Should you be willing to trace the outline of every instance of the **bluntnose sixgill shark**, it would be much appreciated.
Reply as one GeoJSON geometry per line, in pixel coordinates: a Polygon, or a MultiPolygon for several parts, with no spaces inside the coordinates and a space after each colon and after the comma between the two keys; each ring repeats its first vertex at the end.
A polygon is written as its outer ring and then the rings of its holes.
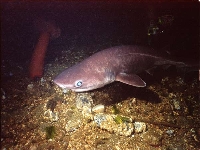
{"type": "Polygon", "coordinates": [[[63,89],[70,89],[76,92],[82,92],[91,90],[99,88],[104,86],[115,81],[119,81],[133,86],[140,87],[145,87],[146,84],[137,74],[144,71],[147,71],[157,65],[162,65],[166,64],[175,65],[184,65],[184,63],[180,62],[173,61],[165,58],[158,54],[157,52],[150,48],[139,46],[115,46],[117,47],[112,47],[98,52],[94,54],[88,58],[77,64],[65,70],[54,79],[53,82],[63,89]]]}

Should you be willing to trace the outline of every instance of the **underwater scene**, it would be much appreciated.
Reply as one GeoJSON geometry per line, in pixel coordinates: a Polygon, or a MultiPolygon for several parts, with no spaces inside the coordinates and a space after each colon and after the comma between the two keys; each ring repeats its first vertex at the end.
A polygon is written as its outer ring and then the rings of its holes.
{"type": "Polygon", "coordinates": [[[199,59],[199,2],[148,2],[144,3],[127,1],[113,1],[105,2],[89,1],[85,2],[81,1],[72,2],[1,2],[1,129],[1,150],[45,150],[67,150],[147,150],[195,150],[200,149],[200,138],[199,59]]]}

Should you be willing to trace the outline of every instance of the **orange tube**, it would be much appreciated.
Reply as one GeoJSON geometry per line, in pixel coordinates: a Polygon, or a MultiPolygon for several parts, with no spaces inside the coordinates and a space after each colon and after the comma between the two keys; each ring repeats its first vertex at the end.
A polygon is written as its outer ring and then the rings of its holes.
{"type": "Polygon", "coordinates": [[[49,43],[50,37],[50,33],[48,32],[43,32],[41,33],[33,53],[29,69],[29,75],[31,79],[33,79],[37,77],[42,77],[43,73],[44,64],[44,60],[47,48],[49,43]]]}

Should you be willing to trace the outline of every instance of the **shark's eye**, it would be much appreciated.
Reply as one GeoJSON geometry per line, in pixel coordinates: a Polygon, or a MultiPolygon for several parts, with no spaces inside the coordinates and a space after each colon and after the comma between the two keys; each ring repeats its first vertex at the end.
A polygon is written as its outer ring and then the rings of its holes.
{"type": "Polygon", "coordinates": [[[75,82],[75,87],[80,87],[82,85],[82,81],[80,80],[79,80],[75,82]]]}

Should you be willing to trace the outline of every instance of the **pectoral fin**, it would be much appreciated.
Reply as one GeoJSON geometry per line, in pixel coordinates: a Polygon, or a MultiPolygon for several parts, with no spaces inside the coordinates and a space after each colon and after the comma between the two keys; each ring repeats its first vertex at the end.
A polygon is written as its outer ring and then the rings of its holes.
{"type": "Polygon", "coordinates": [[[119,81],[124,83],[127,84],[138,87],[145,87],[146,85],[146,84],[138,75],[134,74],[131,74],[121,73],[116,76],[116,81],[119,81]]]}

